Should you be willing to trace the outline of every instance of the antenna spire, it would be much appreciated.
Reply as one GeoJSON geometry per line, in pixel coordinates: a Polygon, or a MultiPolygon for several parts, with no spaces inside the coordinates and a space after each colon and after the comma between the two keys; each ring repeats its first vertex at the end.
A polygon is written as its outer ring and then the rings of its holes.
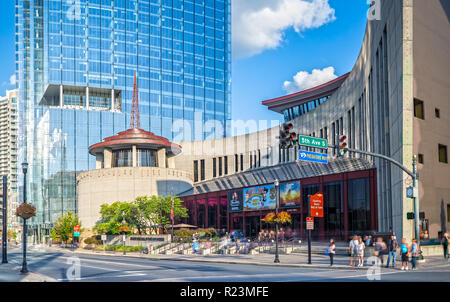
{"type": "Polygon", "coordinates": [[[134,80],[133,95],[131,113],[130,128],[133,129],[140,129],[140,121],[139,106],[138,95],[137,84],[137,80],[136,71],[134,75],[134,80]]]}

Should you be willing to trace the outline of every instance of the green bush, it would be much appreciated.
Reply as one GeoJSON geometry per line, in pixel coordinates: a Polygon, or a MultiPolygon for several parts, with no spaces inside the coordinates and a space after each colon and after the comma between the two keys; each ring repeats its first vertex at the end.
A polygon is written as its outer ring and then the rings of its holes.
{"type": "MultiPolygon", "coordinates": [[[[107,245],[106,248],[102,245],[100,245],[94,250],[100,251],[107,250],[105,251],[123,252],[123,245],[107,245]]],[[[144,248],[141,246],[126,246],[125,249],[126,252],[138,252],[142,250],[144,248]]]]}
{"type": "Polygon", "coordinates": [[[96,245],[100,245],[102,242],[95,237],[97,236],[91,236],[93,237],[89,237],[84,240],[84,243],[89,245],[92,244],[96,245]]]}
{"type": "Polygon", "coordinates": [[[175,238],[176,237],[180,239],[191,239],[194,234],[197,234],[198,237],[203,238],[213,238],[218,236],[218,234],[217,230],[213,228],[208,228],[204,229],[202,228],[201,228],[193,230],[189,229],[182,229],[174,231],[175,238]]]}

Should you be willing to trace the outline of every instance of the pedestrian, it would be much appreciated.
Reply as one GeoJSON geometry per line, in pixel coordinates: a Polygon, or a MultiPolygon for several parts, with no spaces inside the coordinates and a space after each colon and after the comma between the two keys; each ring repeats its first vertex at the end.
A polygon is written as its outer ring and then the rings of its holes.
{"type": "Polygon", "coordinates": [[[354,235],[351,240],[348,249],[349,249],[350,259],[350,266],[356,266],[357,249],[358,245],[358,236],[354,235]]]}
{"type": "Polygon", "coordinates": [[[211,253],[211,243],[209,238],[206,244],[206,247],[205,254],[208,255],[211,253]]]}
{"type": "Polygon", "coordinates": [[[365,243],[367,247],[368,246],[372,246],[373,244],[372,236],[370,235],[369,234],[368,238],[365,243]]]}
{"type": "Polygon", "coordinates": [[[444,255],[444,259],[447,260],[449,259],[448,249],[449,237],[448,233],[446,233],[443,235],[442,242],[443,249],[444,255]]]}
{"type": "Polygon", "coordinates": [[[358,263],[358,267],[363,267],[364,261],[364,255],[365,245],[361,237],[359,237],[358,242],[357,249],[358,263]]]}
{"type": "Polygon", "coordinates": [[[197,254],[199,246],[199,244],[197,240],[194,240],[193,243],[193,253],[196,254],[197,254]]]}
{"type": "Polygon", "coordinates": [[[334,239],[330,239],[330,243],[328,249],[328,254],[330,258],[330,266],[333,266],[334,261],[335,249],[336,247],[334,239]]]}
{"type": "Polygon", "coordinates": [[[384,254],[385,246],[386,246],[381,237],[379,237],[378,236],[377,241],[375,244],[374,255],[378,257],[382,266],[384,263],[384,254]]]}
{"type": "Polygon", "coordinates": [[[398,243],[396,239],[396,236],[392,235],[388,246],[388,257],[387,261],[386,268],[388,268],[390,263],[391,257],[392,259],[392,265],[393,269],[395,267],[396,255],[398,247],[398,243]]]}
{"type": "Polygon", "coordinates": [[[409,256],[408,258],[409,251],[409,247],[407,243],[405,238],[402,239],[401,250],[401,252],[402,268],[400,269],[404,270],[408,270],[408,266],[409,256]]]}
{"type": "Polygon", "coordinates": [[[416,262],[419,255],[419,246],[416,239],[414,238],[412,241],[411,247],[410,248],[411,258],[412,270],[415,270],[416,268],[416,262]]]}
{"type": "Polygon", "coordinates": [[[236,254],[240,254],[240,239],[236,239],[235,243],[236,249],[236,254]]]}

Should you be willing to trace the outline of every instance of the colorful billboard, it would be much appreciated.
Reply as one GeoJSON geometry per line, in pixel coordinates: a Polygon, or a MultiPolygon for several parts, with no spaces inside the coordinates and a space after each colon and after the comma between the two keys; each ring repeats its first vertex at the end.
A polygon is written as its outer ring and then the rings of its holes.
{"type": "Polygon", "coordinates": [[[255,211],[271,209],[275,209],[276,205],[276,198],[275,187],[272,183],[272,185],[268,185],[249,188],[243,190],[244,194],[244,211],[255,211]]]}
{"type": "Polygon", "coordinates": [[[280,208],[296,207],[300,207],[301,205],[301,198],[300,183],[298,180],[297,182],[293,182],[283,183],[280,184],[280,208]]]}
{"type": "Polygon", "coordinates": [[[235,190],[233,191],[229,191],[228,194],[228,206],[229,212],[242,212],[243,208],[243,195],[242,190],[235,190]]]}

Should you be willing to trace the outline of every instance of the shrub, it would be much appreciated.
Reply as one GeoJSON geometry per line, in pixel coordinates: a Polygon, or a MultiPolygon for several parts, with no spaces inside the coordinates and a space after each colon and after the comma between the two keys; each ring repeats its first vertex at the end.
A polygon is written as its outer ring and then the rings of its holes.
{"type": "Polygon", "coordinates": [[[98,236],[93,236],[86,238],[84,241],[84,243],[90,245],[88,244],[93,244],[97,245],[101,244],[101,240],[100,242],[96,237],[98,236]]]}

